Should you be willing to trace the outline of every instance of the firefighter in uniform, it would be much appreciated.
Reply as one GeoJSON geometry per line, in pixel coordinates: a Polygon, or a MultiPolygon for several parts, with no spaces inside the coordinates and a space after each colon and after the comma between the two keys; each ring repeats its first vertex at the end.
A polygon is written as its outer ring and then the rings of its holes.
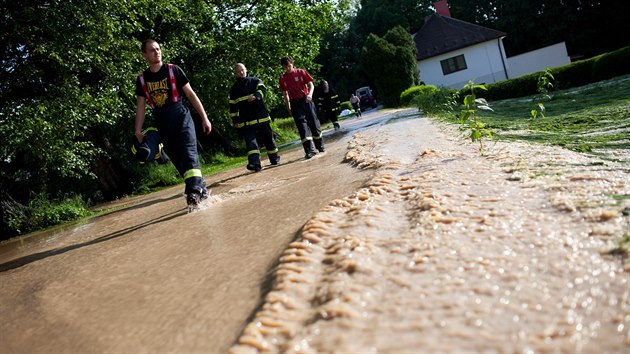
{"type": "Polygon", "coordinates": [[[320,123],[324,123],[328,121],[332,122],[335,130],[337,130],[341,127],[337,121],[340,107],[340,101],[338,95],[334,89],[330,87],[327,81],[323,80],[316,93],[317,99],[316,99],[318,110],[318,116],[320,119],[320,123]]]}
{"type": "Polygon", "coordinates": [[[247,70],[244,64],[238,62],[233,69],[237,78],[230,91],[229,103],[232,122],[238,133],[244,140],[246,145],[248,160],[247,169],[254,172],[259,172],[262,168],[258,138],[267,150],[269,160],[271,165],[275,165],[279,164],[280,159],[270,124],[271,120],[269,113],[264,101],[267,90],[262,81],[255,77],[247,76],[247,70]]]}
{"type": "Polygon", "coordinates": [[[137,98],[134,134],[139,142],[143,142],[144,136],[142,129],[145,120],[146,104],[150,106],[166,152],[185,182],[185,193],[189,209],[197,206],[200,201],[208,197],[208,193],[201,173],[197,149],[197,142],[194,123],[189,110],[182,102],[180,92],[184,93],[201,117],[202,130],[208,135],[212,128],[202,104],[190,84],[183,70],[175,65],[163,63],[159,44],[155,40],[150,39],[143,41],[141,48],[143,55],[149,64],[149,68],[139,75],[136,81],[136,94],[137,98]]]}

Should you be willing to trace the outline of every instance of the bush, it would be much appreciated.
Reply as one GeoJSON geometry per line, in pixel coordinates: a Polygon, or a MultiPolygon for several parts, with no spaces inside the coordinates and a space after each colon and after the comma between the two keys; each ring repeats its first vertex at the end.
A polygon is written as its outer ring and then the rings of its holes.
{"type": "Polygon", "coordinates": [[[405,89],[418,83],[418,73],[415,52],[416,48],[408,31],[401,26],[396,26],[388,31],[383,38],[371,33],[368,37],[363,46],[360,57],[360,65],[367,72],[370,80],[374,83],[375,89],[379,94],[379,102],[387,107],[395,107],[399,105],[400,95],[405,89]]]}
{"type": "Polygon", "coordinates": [[[590,59],[575,62],[561,67],[553,68],[551,71],[555,79],[554,87],[560,89],[564,89],[581,86],[597,81],[593,77],[593,61],[590,59]]]}
{"type": "Polygon", "coordinates": [[[86,202],[79,196],[75,196],[67,197],[62,200],[53,200],[47,195],[40,195],[30,200],[28,207],[23,206],[18,210],[14,208],[16,212],[8,213],[8,225],[11,229],[13,235],[41,229],[68,221],[72,221],[92,214],[87,208],[86,202]]]}
{"type": "Polygon", "coordinates": [[[151,162],[144,165],[142,165],[135,163],[130,166],[130,170],[142,177],[140,177],[137,183],[134,183],[133,194],[140,194],[147,193],[157,188],[175,185],[182,182],[180,175],[172,163],[161,165],[151,162]]]}
{"type": "Polygon", "coordinates": [[[412,103],[421,111],[429,115],[453,111],[457,104],[456,99],[458,90],[442,87],[436,87],[432,85],[425,85],[426,88],[422,90],[412,99],[412,103]]]}
{"type": "Polygon", "coordinates": [[[347,109],[348,110],[353,111],[353,109],[352,104],[348,101],[343,101],[345,102],[341,102],[340,107],[340,112],[347,109]]]}
{"type": "Polygon", "coordinates": [[[630,46],[606,54],[595,57],[592,59],[593,63],[592,70],[593,68],[593,79],[596,81],[600,81],[623,75],[630,73],[630,69],[628,65],[630,61],[630,46]]]}
{"type": "Polygon", "coordinates": [[[429,93],[437,90],[437,87],[434,85],[422,85],[418,86],[414,86],[407,89],[401,93],[400,98],[400,106],[410,106],[413,100],[416,96],[429,93]]]}
{"type": "MultiPolygon", "coordinates": [[[[577,61],[567,65],[559,67],[551,68],[551,74],[555,77],[554,88],[560,89],[564,89],[581,86],[595,82],[604,80],[630,73],[630,68],[627,64],[630,60],[630,47],[626,47],[615,51],[597,56],[589,59],[577,61]]],[[[487,91],[479,92],[478,97],[486,98],[488,100],[501,100],[503,99],[537,95],[537,83],[538,79],[545,71],[541,71],[510,79],[497,82],[486,85],[487,91]]]]}
{"type": "Polygon", "coordinates": [[[531,73],[533,74],[528,74],[512,79],[500,81],[486,85],[487,91],[482,91],[478,92],[477,97],[489,100],[499,100],[516,97],[530,96],[537,93],[537,89],[538,73],[531,73]]]}

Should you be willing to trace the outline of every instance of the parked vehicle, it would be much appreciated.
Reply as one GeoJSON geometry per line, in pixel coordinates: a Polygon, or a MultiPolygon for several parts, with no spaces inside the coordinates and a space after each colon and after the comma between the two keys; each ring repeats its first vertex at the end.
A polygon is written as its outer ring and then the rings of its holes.
{"type": "Polygon", "coordinates": [[[369,86],[365,86],[360,88],[355,91],[355,95],[360,98],[360,107],[362,111],[364,111],[369,108],[377,108],[377,102],[372,90],[369,86]]]}

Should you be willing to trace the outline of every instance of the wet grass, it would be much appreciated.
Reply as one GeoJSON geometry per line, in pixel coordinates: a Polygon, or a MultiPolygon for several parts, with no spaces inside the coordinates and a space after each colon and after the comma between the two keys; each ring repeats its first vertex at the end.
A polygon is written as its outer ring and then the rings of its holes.
{"type": "MultiPolygon", "coordinates": [[[[495,140],[516,140],[555,145],[576,151],[593,153],[605,158],[614,159],[606,151],[630,148],[630,74],[617,78],[567,90],[551,92],[551,99],[543,102],[545,109],[545,117],[532,118],[530,112],[537,107],[530,97],[526,97],[489,102],[494,111],[478,111],[481,118],[493,132],[495,140]]],[[[447,115],[440,117],[455,123],[454,117],[447,115]]]]}

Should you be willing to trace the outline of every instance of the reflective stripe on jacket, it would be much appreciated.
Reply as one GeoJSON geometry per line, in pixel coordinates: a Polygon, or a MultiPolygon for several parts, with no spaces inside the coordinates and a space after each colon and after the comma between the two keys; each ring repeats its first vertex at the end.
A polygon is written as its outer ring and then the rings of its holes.
{"type": "Polygon", "coordinates": [[[233,125],[237,128],[260,123],[269,122],[270,120],[269,112],[264,102],[267,91],[266,87],[260,79],[253,77],[246,77],[244,78],[238,78],[230,90],[229,104],[230,108],[230,114],[233,125]],[[257,99],[251,102],[247,99],[253,94],[257,99]]]}

